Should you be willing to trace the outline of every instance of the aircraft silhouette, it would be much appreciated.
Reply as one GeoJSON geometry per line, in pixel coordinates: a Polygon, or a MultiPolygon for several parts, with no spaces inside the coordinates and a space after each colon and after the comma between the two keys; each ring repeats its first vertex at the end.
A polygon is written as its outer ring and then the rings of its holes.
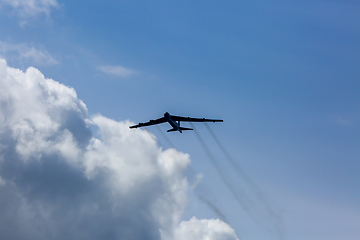
{"type": "Polygon", "coordinates": [[[180,127],[180,122],[223,122],[223,120],[215,119],[195,118],[177,116],[171,115],[167,112],[165,112],[163,117],[143,123],[140,123],[137,125],[130,126],[129,128],[135,128],[149,126],[167,122],[172,126],[172,129],[167,130],[167,132],[180,131],[178,132],[182,133],[182,130],[194,130],[191,128],[180,127]]]}

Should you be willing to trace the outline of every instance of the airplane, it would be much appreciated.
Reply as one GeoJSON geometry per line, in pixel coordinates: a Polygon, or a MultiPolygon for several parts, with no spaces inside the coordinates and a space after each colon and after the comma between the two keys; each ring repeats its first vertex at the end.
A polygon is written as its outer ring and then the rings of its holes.
{"type": "Polygon", "coordinates": [[[168,122],[172,127],[173,128],[166,131],[168,132],[179,131],[181,134],[183,130],[194,130],[191,128],[180,127],[180,123],[181,121],[186,122],[223,122],[223,120],[215,119],[195,118],[177,116],[171,115],[167,112],[165,112],[163,117],[143,123],[139,123],[138,125],[134,125],[129,127],[130,129],[135,128],[142,127],[159,124],[161,123],[168,122]]]}

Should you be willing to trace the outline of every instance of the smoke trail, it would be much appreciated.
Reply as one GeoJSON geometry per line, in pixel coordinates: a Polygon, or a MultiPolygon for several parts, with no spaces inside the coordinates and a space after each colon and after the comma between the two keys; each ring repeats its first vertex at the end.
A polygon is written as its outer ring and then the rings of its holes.
{"type": "Polygon", "coordinates": [[[176,149],[175,145],[171,142],[169,138],[162,132],[164,131],[161,131],[160,127],[158,125],[154,125],[156,126],[158,130],[170,145],[171,147],[176,149]]]}
{"type": "Polygon", "coordinates": [[[227,223],[229,223],[224,213],[222,213],[220,209],[208,198],[204,196],[198,192],[197,191],[197,196],[199,200],[200,200],[208,206],[220,219],[221,220],[227,223]]]}
{"type": "Polygon", "coordinates": [[[234,188],[231,184],[226,174],[223,169],[219,166],[213,155],[199,134],[194,125],[190,122],[191,125],[194,130],[196,136],[201,144],[201,145],[211,161],[213,165],[217,171],[221,178],[225,184],[230,190],[243,208],[246,210],[248,210],[248,208],[246,204],[245,205],[245,201],[240,195],[239,197],[234,188]]]}
{"type": "Polygon", "coordinates": [[[213,136],[224,153],[227,158],[231,163],[238,174],[238,176],[243,180],[243,186],[239,183],[234,186],[234,179],[231,179],[230,175],[220,166],[213,155],[196,129],[194,125],[190,123],[194,130],[195,134],[197,137],[207,155],[214,166],[223,182],[228,188],[233,195],[236,200],[242,207],[252,218],[258,225],[264,227],[267,231],[271,232],[275,231],[281,240],[282,239],[281,220],[281,216],[273,211],[268,202],[264,193],[260,189],[243,171],[230,156],[213,133],[214,132],[210,132],[213,136]]]}
{"type": "MultiPolygon", "coordinates": [[[[194,185],[196,185],[191,187],[194,191],[196,194],[197,198],[208,206],[221,220],[227,223],[229,223],[224,213],[218,208],[213,200],[215,197],[212,193],[210,189],[206,186],[204,182],[199,181],[199,178],[194,185]]],[[[194,170],[189,165],[188,170],[189,174],[194,178],[194,176],[199,176],[197,175],[196,175],[194,170]]]]}
{"type": "Polygon", "coordinates": [[[243,179],[246,183],[254,192],[256,196],[261,202],[266,209],[268,213],[274,217],[278,218],[279,217],[270,206],[270,205],[267,198],[265,194],[260,188],[243,170],[238,164],[230,155],[223,146],[209,126],[205,121],[204,124],[224,154],[229,162],[231,163],[234,168],[237,172],[239,177],[243,179]]]}
{"type": "MultiPolygon", "coordinates": [[[[154,136],[144,125],[144,128],[149,135],[153,138],[154,136]]],[[[160,146],[164,146],[158,138],[156,138],[156,140],[160,146]]]]}
{"type": "MultiPolygon", "coordinates": [[[[221,220],[227,223],[228,223],[228,221],[225,215],[207,195],[212,195],[210,190],[202,183],[201,186],[194,189],[196,194],[197,198],[208,206],[221,220]]],[[[161,130],[157,124],[156,126],[157,128],[162,135],[173,148],[177,148],[175,146],[170,140],[161,130]]],[[[194,170],[189,165],[188,170],[189,172],[192,177],[196,175],[194,170]]],[[[146,127],[144,127],[146,131],[150,134],[151,134],[146,127]]],[[[163,146],[164,146],[161,142],[157,139],[159,144],[163,146]]]]}

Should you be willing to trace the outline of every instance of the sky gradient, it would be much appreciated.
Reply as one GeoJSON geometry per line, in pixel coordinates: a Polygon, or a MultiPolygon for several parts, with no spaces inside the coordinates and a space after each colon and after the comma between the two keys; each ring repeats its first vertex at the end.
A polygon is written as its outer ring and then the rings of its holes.
{"type": "MultiPolygon", "coordinates": [[[[355,1],[253,1],[249,3],[234,1],[95,1],[39,0],[27,1],[1,0],[0,6],[0,56],[7,62],[2,69],[18,68],[24,71],[31,66],[39,70],[44,76],[76,90],[75,102],[82,100],[86,105],[80,125],[87,129],[80,133],[83,144],[89,144],[85,139],[93,137],[103,141],[104,133],[99,127],[102,123],[86,125],[88,120],[101,119],[99,114],[120,124],[144,122],[162,116],[165,111],[175,115],[224,119],[224,123],[209,125],[230,156],[244,171],[245,175],[238,174],[202,123],[194,125],[215,157],[213,163],[193,132],[167,133],[167,124],[146,128],[156,137],[157,145],[164,151],[175,146],[177,154],[189,154],[190,163],[179,172],[188,178],[187,200],[181,219],[190,226],[202,226],[200,219],[220,219],[234,229],[238,239],[269,239],[312,240],[359,239],[360,235],[360,161],[360,80],[360,4],[355,1]],[[191,222],[193,215],[198,219],[191,222]],[[221,172],[228,173],[222,177],[221,172]]],[[[185,233],[179,219],[178,236],[185,233]]],[[[135,130],[136,134],[146,134],[146,131],[135,130]]],[[[3,110],[2,115],[5,120],[8,113],[3,110]]],[[[149,229],[155,228],[150,220],[149,229]]]]}

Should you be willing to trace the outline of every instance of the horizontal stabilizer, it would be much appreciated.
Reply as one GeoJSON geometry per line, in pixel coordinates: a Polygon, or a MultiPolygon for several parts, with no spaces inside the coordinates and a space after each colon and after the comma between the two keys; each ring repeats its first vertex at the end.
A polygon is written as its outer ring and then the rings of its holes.
{"type": "Polygon", "coordinates": [[[167,130],[167,132],[170,132],[177,131],[177,129],[173,129],[175,128],[167,130]]]}
{"type": "Polygon", "coordinates": [[[180,127],[180,130],[192,130],[194,129],[190,128],[180,127]]]}
{"type": "MultiPolygon", "coordinates": [[[[180,131],[185,130],[194,130],[190,128],[180,127],[180,131]]],[[[172,128],[174,129],[170,129],[166,131],[169,132],[177,131],[179,130],[172,128]]]]}

